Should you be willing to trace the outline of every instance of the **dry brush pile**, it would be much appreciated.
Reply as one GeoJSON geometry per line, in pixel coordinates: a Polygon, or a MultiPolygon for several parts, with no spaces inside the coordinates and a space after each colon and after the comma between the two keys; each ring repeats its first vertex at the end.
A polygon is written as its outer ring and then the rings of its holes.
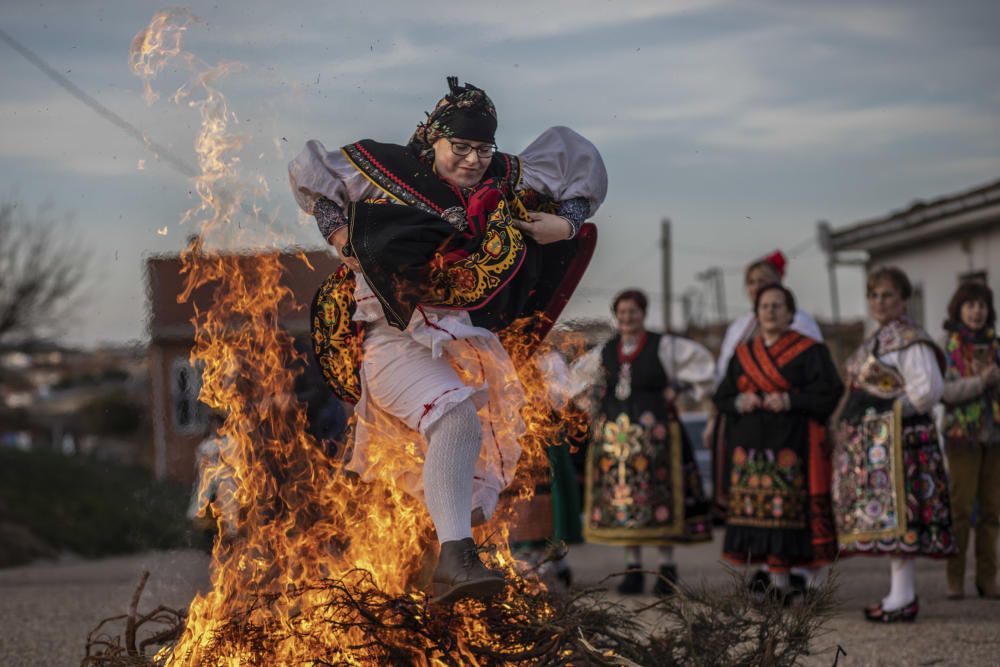
{"type": "MultiPolygon", "coordinates": [[[[325,599],[325,603],[295,610],[291,621],[280,625],[254,620],[269,617],[258,613],[278,600],[263,594],[247,608],[227,619],[203,645],[197,664],[222,666],[235,653],[258,657],[246,664],[266,666],[278,643],[295,642],[307,647],[315,665],[369,664],[670,666],[675,665],[754,667],[794,665],[810,653],[834,607],[833,581],[815,594],[786,606],[780,600],[750,592],[744,579],[734,572],[724,587],[680,586],[676,594],[641,606],[613,601],[602,586],[564,592],[551,592],[530,576],[511,581],[515,593],[495,602],[464,601],[449,607],[434,607],[422,593],[393,596],[380,591],[368,573],[358,569],[341,578],[320,581],[297,592],[300,599],[325,599]],[[322,637],[357,629],[365,639],[350,647],[357,661],[345,661],[340,647],[331,655],[322,637]],[[457,642],[464,618],[474,612],[489,629],[489,643],[457,642]]],[[[149,667],[167,664],[190,664],[191,655],[173,655],[170,648],[183,629],[184,611],[161,608],[139,614],[138,603],[148,572],[133,597],[129,614],[104,620],[90,635],[82,667],[149,667]],[[122,628],[116,637],[107,628],[116,624],[122,628]]]]}

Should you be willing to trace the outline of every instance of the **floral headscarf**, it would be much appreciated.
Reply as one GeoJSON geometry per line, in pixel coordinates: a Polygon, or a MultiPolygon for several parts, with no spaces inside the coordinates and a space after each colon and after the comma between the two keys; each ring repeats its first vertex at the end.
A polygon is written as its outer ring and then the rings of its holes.
{"type": "Polygon", "coordinates": [[[447,80],[450,92],[437,103],[433,111],[427,115],[427,120],[420,124],[408,142],[420,151],[429,150],[440,137],[458,137],[474,141],[493,142],[497,125],[497,115],[494,105],[485,91],[469,83],[459,87],[457,76],[448,76],[447,80]]]}

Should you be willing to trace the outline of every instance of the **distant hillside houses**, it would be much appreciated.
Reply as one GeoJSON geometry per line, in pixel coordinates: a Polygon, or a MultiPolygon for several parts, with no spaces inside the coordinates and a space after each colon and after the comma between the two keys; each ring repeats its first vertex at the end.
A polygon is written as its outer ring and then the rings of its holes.
{"type": "Polygon", "coordinates": [[[118,346],[87,350],[68,348],[45,342],[35,342],[0,349],[0,445],[28,449],[48,448],[71,454],[92,454],[135,464],[142,463],[141,434],[147,422],[143,388],[148,379],[144,351],[136,347],[118,346]]]}

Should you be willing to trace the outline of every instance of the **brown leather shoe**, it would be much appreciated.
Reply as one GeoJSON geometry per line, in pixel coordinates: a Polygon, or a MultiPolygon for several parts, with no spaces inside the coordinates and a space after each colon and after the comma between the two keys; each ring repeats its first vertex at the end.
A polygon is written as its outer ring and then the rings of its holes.
{"type": "Polygon", "coordinates": [[[486,567],[480,559],[476,544],[470,537],[461,540],[442,542],[438,563],[432,578],[433,604],[447,604],[464,597],[471,597],[482,599],[490,597],[503,590],[505,581],[502,573],[486,567]]]}

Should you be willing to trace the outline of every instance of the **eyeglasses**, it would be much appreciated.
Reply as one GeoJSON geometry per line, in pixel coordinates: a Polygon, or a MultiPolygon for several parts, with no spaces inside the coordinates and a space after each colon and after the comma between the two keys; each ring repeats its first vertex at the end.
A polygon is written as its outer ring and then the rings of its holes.
{"type": "Polygon", "coordinates": [[[473,147],[472,145],[466,143],[454,142],[448,139],[452,151],[454,155],[462,157],[469,155],[474,150],[478,158],[491,158],[494,154],[496,150],[496,145],[486,145],[473,147]]]}

